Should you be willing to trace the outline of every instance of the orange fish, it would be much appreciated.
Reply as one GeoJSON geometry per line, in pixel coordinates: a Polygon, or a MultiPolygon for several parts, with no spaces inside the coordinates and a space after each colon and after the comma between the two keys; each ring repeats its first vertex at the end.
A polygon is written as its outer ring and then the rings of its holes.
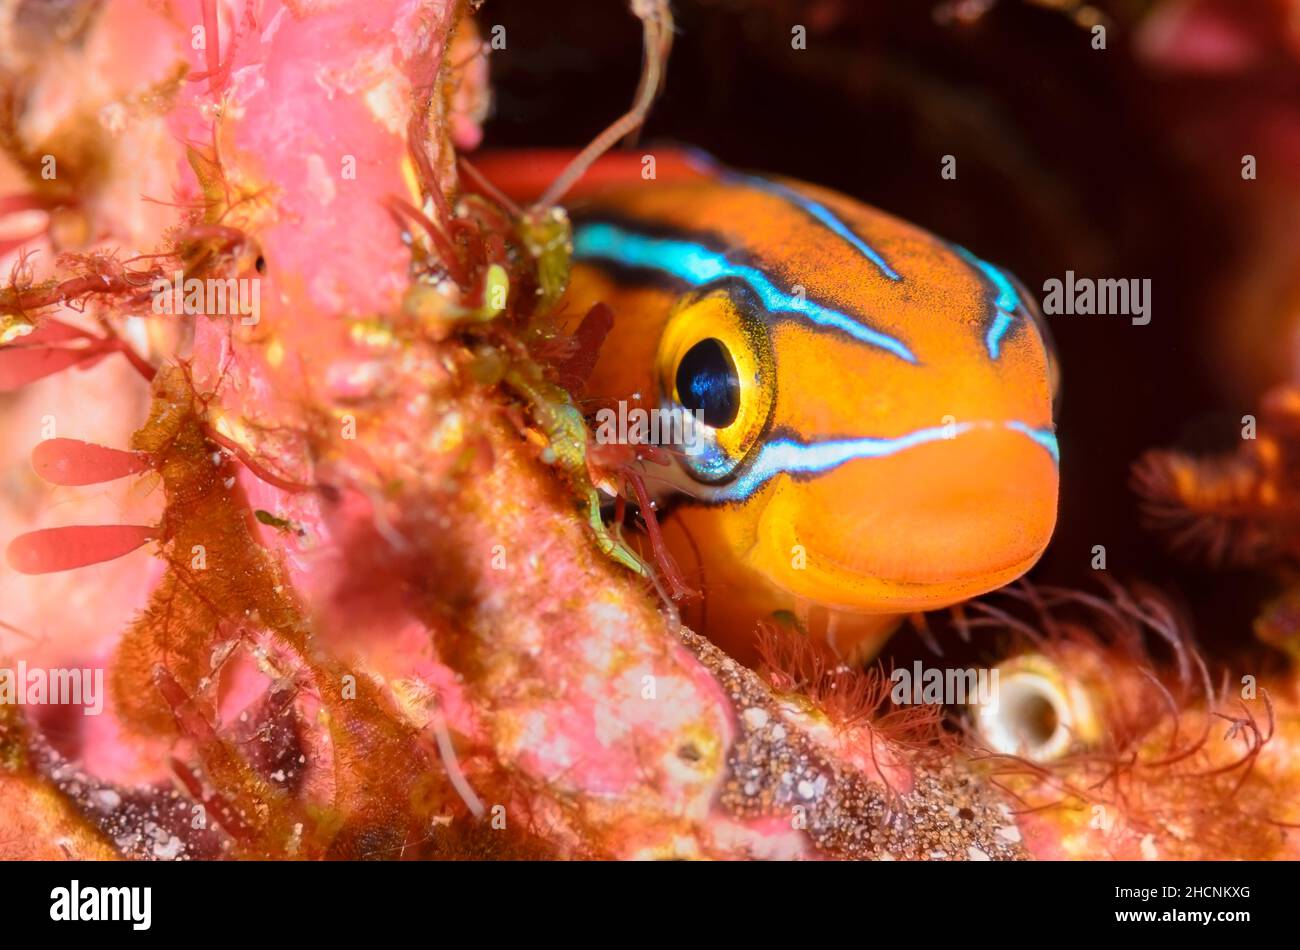
{"type": "Polygon", "coordinates": [[[811,185],[710,168],[601,189],[572,209],[574,266],[564,308],[576,318],[598,302],[612,307],[614,318],[585,394],[617,412],[619,425],[597,425],[597,439],[627,438],[636,409],[650,417],[649,438],[670,451],[672,466],[643,465],[675,557],[706,594],[698,616],[686,618],[743,657],[758,621],[791,614],[845,655],[870,655],[903,615],[942,607],[1007,584],[1039,559],[1053,531],[1057,509],[1058,451],[1052,414],[1054,368],[1032,303],[1014,278],[961,248],[852,199],[811,185]]]}

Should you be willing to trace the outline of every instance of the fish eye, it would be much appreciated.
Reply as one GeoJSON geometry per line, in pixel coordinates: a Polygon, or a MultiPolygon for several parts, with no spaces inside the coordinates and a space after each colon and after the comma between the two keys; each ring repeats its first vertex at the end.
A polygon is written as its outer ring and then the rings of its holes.
{"type": "Polygon", "coordinates": [[[265,274],[266,270],[266,262],[263,255],[259,254],[254,263],[255,270],[259,274],[265,274]]]}
{"type": "Polygon", "coordinates": [[[769,423],[775,396],[774,356],[757,304],[731,285],[689,294],[677,302],[658,343],[656,397],[662,410],[681,423],[683,438],[674,457],[694,482],[712,484],[727,480],[757,444],[769,423]]]}
{"type": "Polygon", "coordinates": [[[706,338],[693,345],[682,358],[678,366],[675,379],[678,400],[684,408],[700,417],[706,425],[716,429],[726,428],[736,420],[740,410],[740,383],[734,360],[723,343],[715,338],[706,338]]]}

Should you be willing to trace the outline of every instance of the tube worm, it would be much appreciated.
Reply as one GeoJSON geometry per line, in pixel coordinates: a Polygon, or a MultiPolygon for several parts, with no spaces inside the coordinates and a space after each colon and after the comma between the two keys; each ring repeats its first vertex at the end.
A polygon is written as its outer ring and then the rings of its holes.
{"type": "Polygon", "coordinates": [[[1104,597],[1060,590],[1021,588],[1028,618],[987,605],[977,608],[976,628],[999,627],[1012,635],[1011,656],[996,667],[1000,680],[995,703],[972,708],[971,738],[982,747],[989,773],[1017,799],[1020,824],[1032,849],[1045,856],[1185,859],[1294,857],[1297,842],[1288,830],[1296,818],[1294,806],[1274,793],[1297,779],[1290,754],[1299,721],[1289,676],[1262,683],[1257,675],[1213,677],[1178,615],[1155,592],[1111,586],[1104,597]]]}

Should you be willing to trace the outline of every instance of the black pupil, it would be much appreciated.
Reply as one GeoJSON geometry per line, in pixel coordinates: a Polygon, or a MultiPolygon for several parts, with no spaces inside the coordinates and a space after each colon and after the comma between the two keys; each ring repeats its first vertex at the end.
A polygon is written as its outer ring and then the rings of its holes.
{"type": "Polygon", "coordinates": [[[705,424],[715,428],[724,428],[734,422],[739,412],[740,386],[735,367],[729,353],[720,341],[710,338],[696,343],[684,356],[677,370],[676,385],[681,404],[689,411],[700,413],[705,424]]]}

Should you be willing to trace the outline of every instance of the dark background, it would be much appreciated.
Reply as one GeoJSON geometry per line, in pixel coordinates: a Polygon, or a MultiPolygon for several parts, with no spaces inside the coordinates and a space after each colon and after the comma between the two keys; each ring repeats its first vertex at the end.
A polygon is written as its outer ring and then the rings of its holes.
{"type": "MultiPolygon", "coordinates": [[[[1143,450],[1169,446],[1211,450],[1239,445],[1241,415],[1255,411],[1252,397],[1277,380],[1263,378],[1227,385],[1206,344],[1206,321],[1225,318],[1209,304],[1212,284],[1235,261],[1241,224],[1225,191],[1204,186],[1205,169],[1221,168],[1224,182],[1240,178],[1241,142],[1187,134],[1187,109],[1227,110],[1251,89],[1155,77],[1132,53],[1122,20],[1111,24],[1105,53],[1090,48],[1091,34],[1062,13],[1005,1],[972,24],[939,23],[931,1],[794,4],[677,2],[677,34],[664,91],[642,140],[690,143],[734,166],[779,173],[827,185],[929,229],[1013,270],[1032,291],[1071,268],[1079,275],[1151,278],[1153,322],[1138,328],[1121,316],[1048,317],[1065,376],[1058,424],[1062,449],[1062,499],[1056,537],[1032,579],[1098,592],[1090,549],[1105,544],[1112,578],[1154,582],[1193,615],[1195,632],[1214,653],[1235,654],[1249,641],[1251,620],[1274,585],[1265,576],[1208,567],[1170,555],[1163,540],[1142,529],[1128,472],[1143,450]],[[795,22],[808,26],[808,50],[792,50],[789,30],[795,22]],[[957,155],[957,180],[940,180],[941,155],[957,155]]],[[[495,107],[486,129],[486,146],[582,146],[629,105],[639,76],[642,34],[623,3],[491,0],[477,16],[485,36],[496,23],[506,27],[507,48],[491,54],[495,107]]]]}

